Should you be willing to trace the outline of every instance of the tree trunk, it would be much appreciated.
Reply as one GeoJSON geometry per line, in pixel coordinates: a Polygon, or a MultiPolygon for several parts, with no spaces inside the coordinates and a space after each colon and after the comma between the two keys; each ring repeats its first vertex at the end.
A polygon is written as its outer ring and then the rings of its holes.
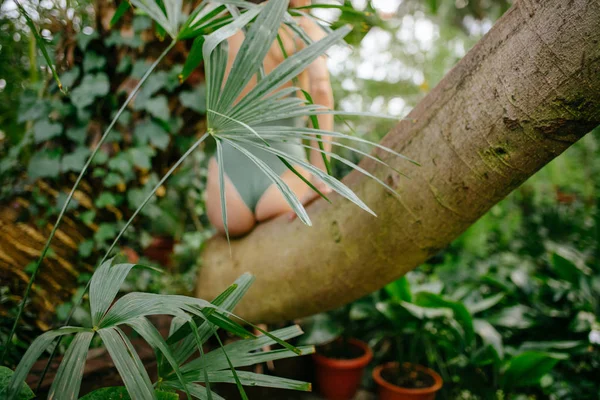
{"type": "Polygon", "coordinates": [[[212,298],[246,270],[256,275],[256,282],[235,312],[252,321],[271,322],[296,318],[335,308],[363,296],[404,275],[446,246],[493,206],[529,177],[600,123],[600,2],[596,0],[520,0],[418,106],[383,139],[382,144],[421,162],[421,168],[378,152],[392,166],[408,175],[408,179],[366,159],[360,165],[389,184],[402,196],[399,201],[370,179],[353,172],[344,180],[379,216],[375,218],[340,197],[332,197],[333,205],[319,200],[308,208],[314,227],[306,227],[297,220],[291,223],[284,217],[260,225],[248,236],[231,244],[231,257],[226,240],[214,237],[202,255],[197,290],[198,297],[212,298]]]}

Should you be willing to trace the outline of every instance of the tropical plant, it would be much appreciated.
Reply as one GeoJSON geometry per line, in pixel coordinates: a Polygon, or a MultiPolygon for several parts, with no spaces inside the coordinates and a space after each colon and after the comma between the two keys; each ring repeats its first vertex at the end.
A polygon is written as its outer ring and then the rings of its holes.
{"type": "Polygon", "coordinates": [[[237,384],[241,394],[245,398],[242,385],[275,387],[299,390],[310,390],[310,384],[291,380],[235,370],[237,368],[267,361],[313,353],[312,346],[293,347],[283,341],[303,333],[297,326],[282,329],[272,333],[262,331],[263,335],[257,337],[233,320],[231,311],[241,299],[252,283],[253,277],[247,274],[240,277],[236,282],[210,303],[196,298],[172,295],[161,295],[142,293],[128,293],[115,301],[118,290],[134,264],[115,264],[112,259],[103,263],[92,276],[90,289],[91,327],[65,327],[44,333],[32,343],[8,383],[6,393],[8,399],[17,398],[25,378],[36,359],[60,336],[75,335],[59,367],[49,394],[49,398],[78,398],[86,358],[91,341],[97,335],[101,338],[122,378],[128,393],[134,399],[145,399],[156,398],[155,390],[167,391],[180,390],[196,398],[222,398],[210,391],[210,382],[227,382],[237,384]],[[125,325],[131,327],[154,349],[158,363],[158,379],[153,385],[144,366],[127,336],[120,327],[125,325]],[[173,316],[169,337],[165,340],[146,317],[160,314],[173,316]],[[216,334],[219,327],[243,339],[224,346],[216,334]],[[214,334],[222,348],[204,354],[203,345],[214,334]],[[257,353],[253,350],[280,343],[284,348],[257,353]],[[201,357],[190,359],[197,349],[201,357]]]}
{"type": "MultiPolygon", "coordinates": [[[[322,135],[369,144],[366,140],[338,133],[320,130],[315,116],[326,113],[345,115],[349,113],[331,111],[313,103],[309,93],[303,92],[305,99],[285,97],[301,89],[294,87],[277,91],[285,83],[292,80],[329,47],[345,36],[351,30],[345,26],[313,44],[306,36],[291,15],[309,15],[300,10],[288,10],[288,1],[272,1],[262,6],[243,1],[216,0],[202,3],[186,18],[182,15],[181,2],[174,0],[161,3],[133,1],[132,5],[156,22],[158,31],[173,40],[139,80],[90,153],[82,154],[83,167],[63,205],[38,261],[32,268],[31,276],[2,356],[7,353],[33,283],[51,242],[80,182],[112,130],[124,113],[127,105],[138,93],[153,71],[179,40],[194,39],[192,49],[180,75],[182,81],[204,60],[207,78],[206,90],[207,132],[194,142],[145,196],[141,196],[138,207],[123,225],[94,274],[66,319],[67,325],[89,286],[92,328],[66,327],[45,334],[36,339],[17,369],[9,386],[9,395],[14,397],[32,363],[54,339],[72,333],[77,334],[66,354],[51,392],[77,394],[85,355],[92,339],[97,333],[107,347],[132,397],[145,398],[152,395],[150,382],[134,354],[126,354],[132,347],[116,325],[128,324],[163,354],[173,370],[179,384],[163,380],[160,386],[177,387],[199,396],[205,396],[202,388],[191,387],[184,379],[185,367],[180,370],[160,337],[144,317],[156,313],[173,315],[191,325],[197,344],[201,344],[203,335],[212,333],[212,326],[208,322],[201,335],[193,328],[194,324],[186,312],[245,337],[249,333],[215,310],[226,312],[203,301],[184,297],[134,293],[125,296],[109,308],[111,302],[132,266],[123,263],[112,267],[107,259],[129,226],[162,185],[207,138],[212,137],[216,141],[221,184],[224,180],[221,152],[221,143],[228,143],[254,162],[276,185],[302,221],[311,225],[303,206],[279,176],[239,144],[248,144],[274,154],[309,186],[323,196],[314,185],[300,175],[291,164],[301,165],[333,189],[368,212],[372,212],[354,193],[338,180],[308,163],[271,147],[268,141],[286,141],[293,137],[309,140],[315,136],[329,173],[329,156],[367,175],[397,195],[387,184],[350,161],[324,150],[322,135]],[[306,47],[286,60],[270,74],[262,78],[255,88],[236,103],[237,97],[253,76],[262,73],[262,62],[282,23],[287,25],[307,42],[306,47]],[[227,80],[223,82],[227,62],[226,39],[241,29],[246,29],[246,37],[227,80]],[[313,128],[262,127],[263,123],[301,116],[309,117],[313,122],[313,128]]],[[[224,358],[232,370],[231,377],[243,393],[240,382],[253,382],[254,378],[238,374],[233,369],[235,362],[224,352],[224,358]]],[[[194,376],[194,382],[203,380],[208,385],[210,379],[225,379],[223,374],[209,375],[202,356],[197,363],[204,371],[203,377],[194,376]]],[[[85,91],[97,84],[82,85],[79,103],[89,101],[85,91]]],[[[116,22],[130,6],[123,2],[111,22],[116,22]]],[[[271,334],[265,336],[299,354],[303,350],[295,350],[271,334]]],[[[221,191],[223,219],[226,225],[225,193],[221,191]]],[[[355,150],[379,163],[387,165],[382,159],[355,150]]],[[[401,155],[382,146],[370,144],[397,156],[401,155]]],[[[52,66],[58,88],[64,89],[52,66]]],[[[25,9],[21,7],[21,11],[36,30],[25,9]]],[[[88,68],[94,68],[98,60],[91,60],[88,68]]],[[[107,93],[103,91],[93,95],[99,97],[107,93]]],[[[48,129],[40,129],[46,136],[48,129]]],[[[40,39],[39,44],[47,54],[40,39]]],[[[268,344],[264,339],[260,345],[268,344]]]]}

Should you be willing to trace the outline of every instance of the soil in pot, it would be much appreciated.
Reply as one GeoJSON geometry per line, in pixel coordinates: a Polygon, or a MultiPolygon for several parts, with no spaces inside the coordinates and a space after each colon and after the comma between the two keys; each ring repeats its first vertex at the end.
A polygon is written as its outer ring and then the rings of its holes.
{"type": "Polygon", "coordinates": [[[359,358],[365,354],[365,350],[362,348],[351,344],[349,341],[340,340],[318,347],[318,353],[328,358],[338,360],[349,360],[359,358]]]}
{"type": "Polygon", "coordinates": [[[381,377],[386,381],[397,386],[408,389],[422,389],[431,387],[436,383],[433,377],[423,371],[415,369],[411,364],[404,364],[396,368],[392,368],[384,369],[381,373],[381,377]]]}

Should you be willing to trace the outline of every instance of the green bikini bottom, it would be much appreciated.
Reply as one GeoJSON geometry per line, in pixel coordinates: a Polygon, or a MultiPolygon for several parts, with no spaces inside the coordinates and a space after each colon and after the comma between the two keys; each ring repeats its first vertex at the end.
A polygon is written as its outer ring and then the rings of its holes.
{"type": "MultiPolygon", "coordinates": [[[[246,205],[254,212],[257,204],[269,186],[273,184],[271,179],[251,160],[237,149],[224,141],[222,147],[224,172],[228,177],[235,187],[246,205]]],[[[280,176],[288,169],[285,165],[277,156],[250,144],[242,143],[236,141],[236,144],[245,149],[261,160],[271,168],[276,174],[280,176]]],[[[305,150],[301,145],[301,139],[295,139],[283,143],[279,142],[267,141],[271,147],[303,160],[307,159],[305,150]]],[[[287,126],[299,126],[295,120],[282,120],[268,125],[287,126]]]]}

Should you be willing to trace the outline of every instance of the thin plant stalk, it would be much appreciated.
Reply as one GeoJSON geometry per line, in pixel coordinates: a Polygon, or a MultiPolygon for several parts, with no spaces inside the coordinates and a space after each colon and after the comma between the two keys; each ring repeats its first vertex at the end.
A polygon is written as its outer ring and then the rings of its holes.
{"type": "Polygon", "coordinates": [[[0,364],[3,364],[6,356],[11,347],[12,339],[16,331],[17,326],[24,310],[24,307],[28,298],[34,281],[42,262],[46,255],[52,240],[76,190],[92,161],[126,107],[131,101],[144,83],[156,67],[174,46],[177,42],[173,41],[149,68],[132,91],[115,116],[99,141],[82,169],[65,202],[54,225],[43,249],[33,271],[27,286],[17,313],[13,326],[9,335],[0,360],[0,364]]]}
{"type": "MultiPolygon", "coordinates": [[[[115,247],[119,240],[145,205],[149,202],[156,192],[191,153],[196,150],[201,143],[209,136],[209,133],[205,133],[202,137],[195,142],[180,158],[161,179],[138,207],[116,237],[100,262],[99,265],[103,264],[108,258],[110,254],[115,247]]],[[[75,310],[80,306],[86,293],[91,285],[91,280],[87,282],[87,283],[76,302],[72,305],[63,326],[67,326],[70,322],[75,310]]],[[[36,392],[39,391],[40,386],[45,376],[62,338],[60,338],[57,344],[54,348],[47,362],[43,372],[38,382],[36,392]]]]}

